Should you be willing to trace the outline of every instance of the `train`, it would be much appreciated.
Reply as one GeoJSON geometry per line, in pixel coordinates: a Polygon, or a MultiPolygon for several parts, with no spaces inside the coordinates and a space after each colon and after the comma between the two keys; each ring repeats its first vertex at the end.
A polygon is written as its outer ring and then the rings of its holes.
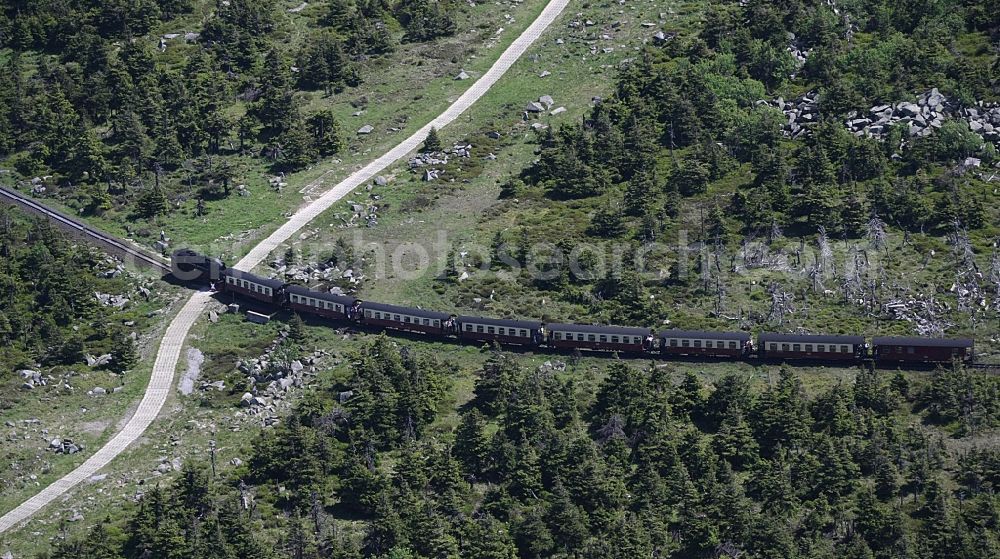
{"type": "Polygon", "coordinates": [[[762,332],[755,336],[742,331],[661,330],[632,326],[556,323],[525,319],[503,319],[457,314],[363,300],[355,297],[327,292],[260,276],[228,266],[219,259],[205,256],[189,249],[180,249],[171,255],[171,270],[175,278],[184,283],[209,282],[219,291],[264,309],[292,311],[301,315],[395,332],[404,332],[436,338],[523,348],[655,356],[665,358],[706,358],[760,362],[835,363],[847,365],[866,363],[889,366],[950,364],[954,362],[973,363],[975,355],[973,340],[968,338],[942,338],[875,336],[869,342],[861,335],[794,334],[762,332]]]}

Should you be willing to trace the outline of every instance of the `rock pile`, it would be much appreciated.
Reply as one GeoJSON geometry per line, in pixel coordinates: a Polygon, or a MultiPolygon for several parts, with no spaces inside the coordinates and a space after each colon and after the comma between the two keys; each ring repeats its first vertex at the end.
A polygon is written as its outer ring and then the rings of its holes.
{"type": "MultiPolygon", "coordinates": [[[[984,140],[995,144],[1000,143],[1000,104],[985,104],[981,101],[970,107],[961,107],[934,88],[917,98],[915,102],[904,101],[874,106],[865,113],[850,112],[844,124],[854,135],[884,139],[891,126],[903,126],[910,138],[917,138],[930,135],[948,119],[964,120],[973,132],[981,136],[984,140]]],[[[758,103],[779,108],[787,118],[783,128],[785,136],[797,138],[807,133],[809,128],[820,119],[819,95],[815,92],[808,92],[793,100],[786,101],[780,97],[772,102],[762,101],[758,103]]]]}
{"type": "Polygon", "coordinates": [[[38,386],[43,386],[47,385],[47,378],[43,377],[39,371],[27,369],[17,370],[16,374],[23,380],[22,389],[27,390],[31,390],[38,386]]]}
{"type": "Polygon", "coordinates": [[[474,146],[466,142],[460,142],[441,152],[430,152],[418,153],[407,162],[411,171],[422,170],[422,179],[425,181],[434,181],[441,177],[445,170],[441,168],[446,165],[454,158],[470,158],[474,146]]]}
{"type": "MultiPolygon", "coordinates": [[[[271,262],[271,267],[275,269],[275,276],[282,276],[286,279],[301,281],[307,284],[316,282],[345,280],[352,285],[360,284],[366,276],[358,273],[351,267],[342,268],[327,262],[322,263],[312,262],[303,265],[291,263],[287,265],[281,258],[271,262]]],[[[339,294],[344,294],[341,289],[339,294]]]]}
{"type": "Polygon", "coordinates": [[[53,438],[49,444],[49,449],[58,454],[74,454],[81,451],[82,448],[69,439],[53,438]]]}
{"type": "Polygon", "coordinates": [[[286,396],[295,388],[303,387],[308,377],[315,376],[319,363],[329,354],[322,350],[318,350],[306,357],[287,362],[275,353],[288,334],[283,330],[270,346],[259,357],[237,362],[237,369],[247,375],[247,383],[251,390],[243,394],[239,405],[244,408],[247,416],[263,415],[264,426],[274,425],[279,422],[278,410],[286,396]]]}

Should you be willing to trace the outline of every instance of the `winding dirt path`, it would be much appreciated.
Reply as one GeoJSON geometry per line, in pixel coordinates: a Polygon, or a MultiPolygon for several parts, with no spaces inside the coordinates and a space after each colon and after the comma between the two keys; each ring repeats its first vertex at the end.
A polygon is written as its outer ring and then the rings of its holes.
{"type": "MultiPolygon", "coordinates": [[[[567,6],[569,0],[550,0],[538,17],[500,56],[490,69],[441,114],[384,154],[347,178],[298,211],[284,224],[253,248],[235,267],[244,270],[251,270],[294,233],[357,187],[372,179],[380,172],[406,156],[421,144],[432,126],[440,130],[453,121],[487,92],[543,33],[567,6]]],[[[209,292],[201,291],[193,294],[169,325],[159,347],[147,389],[134,414],[119,433],[76,469],[43,489],[0,518],[0,534],[22,523],[55,499],[103,468],[143,434],[159,413],[172,389],[175,371],[188,331],[202,313],[211,296],[209,292]]]]}

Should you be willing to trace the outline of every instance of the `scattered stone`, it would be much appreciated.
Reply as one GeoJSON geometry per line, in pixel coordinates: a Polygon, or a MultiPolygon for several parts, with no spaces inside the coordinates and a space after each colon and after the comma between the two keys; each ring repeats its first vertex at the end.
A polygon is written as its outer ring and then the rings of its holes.
{"type": "Polygon", "coordinates": [[[293,8],[289,8],[287,11],[290,13],[297,13],[301,12],[308,6],[308,2],[303,2],[297,6],[293,8]]]}
{"type": "Polygon", "coordinates": [[[537,102],[530,102],[525,106],[525,111],[532,113],[539,113],[545,111],[545,107],[541,104],[537,102]]]}
{"type": "Polygon", "coordinates": [[[214,310],[210,310],[209,313],[209,318],[210,322],[215,323],[217,323],[219,319],[218,313],[214,310]]]}
{"type": "Polygon", "coordinates": [[[366,135],[371,133],[374,131],[374,127],[371,125],[365,125],[358,129],[357,133],[359,134],[366,135]]]}
{"type": "Polygon", "coordinates": [[[458,81],[466,80],[470,78],[469,74],[463,70],[454,78],[457,82],[458,81]]]}
{"type": "Polygon", "coordinates": [[[244,393],[241,399],[240,405],[244,407],[249,407],[253,399],[253,395],[248,392],[244,393]]]}
{"type": "Polygon", "coordinates": [[[62,440],[58,438],[55,438],[51,440],[49,444],[50,448],[54,449],[63,447],[62,446],[62,440]]]}
{"type": "Polygon", "coordinates": [[[103,481],[107,478],[108,474],[96,474],[94,475],[93,475],[88,478],[88,482],[93,483],[95,483],[103,481]]]}
{"type": "Polygon", "coordinates": [[[97,396],[106,395],[108,391],[104,388],[99,386],[94,388],[88,393],[97,396]]]}
{"type": "Polygon", "coordinates": [[[549,95],[544,95],[539,98],[539,103],[545,106],[546,109],[550,108],[554,103],[554,99],[549,95]]]}
{"type": "Polygon", "coordinates": [[[560,114],[564,112],[566,112],[566,108],[561,106],[551,111],[550,114],[554,116],[560,114]]]}
{"type": "Polygon", "coordinates": [[[388,180],[383,176],[380,175],[375,177],[374,182],[377,186],[386,186],[388,182],[388,180]]]}
{"type": "Polygon", "coordinates": [[[70,522],[76,522],[84,520],[84,516],[79,512],[78,511],[74,511],[72,515],[68,520],[70,522]]]}
{"type": "Polygon", "coordinates": [[[237,467],[242,466],[243,462],[240,458],[236,457],[234,457],[234,458],[230,460],[230,464],[237,467]]]}
{"type": "Polygon", "coordinates": [[[539,77],[542,78],[546,77],[551,75],[551,72],[546,70],[539,73],[539,77]]]}

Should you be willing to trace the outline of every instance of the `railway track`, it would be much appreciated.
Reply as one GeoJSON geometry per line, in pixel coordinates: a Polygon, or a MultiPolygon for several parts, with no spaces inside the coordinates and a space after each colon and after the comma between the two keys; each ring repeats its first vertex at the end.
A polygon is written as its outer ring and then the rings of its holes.
{"type": "Polygon", "coordinates": [[[137,265],[153,269],[164,274],[170,273],[170,267],[164,258],[156,256],[146,251],[128,244],[79,220],[53,209],[47,207],[21,193],[0,185],[0,199],[17,206],[29,212],[46,218],[57,226],[88,241],[95,243],[137,265]]]}

